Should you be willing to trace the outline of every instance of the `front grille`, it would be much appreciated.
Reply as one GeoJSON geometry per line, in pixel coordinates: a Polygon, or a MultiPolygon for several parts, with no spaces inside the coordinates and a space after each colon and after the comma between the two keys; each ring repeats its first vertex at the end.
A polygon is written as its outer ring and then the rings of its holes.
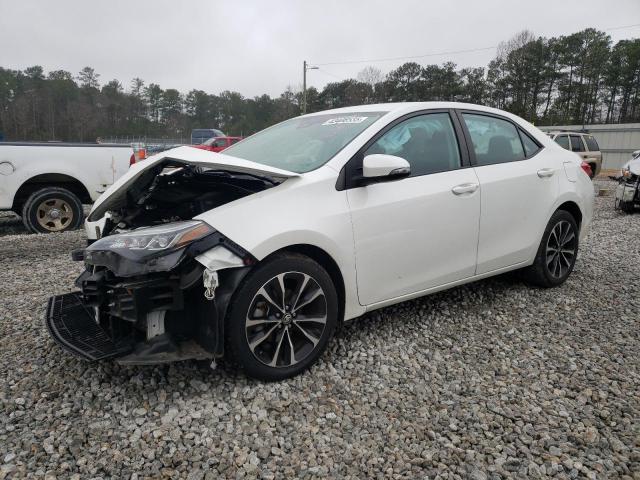
{"type": "Polygon", "coordinates": [[[48,328],[54,340],[69,352],[89,360],[102,360],[121,356],[131,351],[132,347],[129,342],[121,342],[115,343],[105,330],[96,322],[93,311],[82,303],[80,292],[74,292],[68,294],[51,297],[48,304],[46,322],[48,328]]]}

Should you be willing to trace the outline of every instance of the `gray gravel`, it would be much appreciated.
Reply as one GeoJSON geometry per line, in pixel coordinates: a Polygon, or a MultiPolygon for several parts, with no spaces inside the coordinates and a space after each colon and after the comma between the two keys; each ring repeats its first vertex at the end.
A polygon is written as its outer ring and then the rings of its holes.
{"type": "Polygon", "coordinates": [[[26,231],[22,222],[21,218],[12,212],[0,211],[0,236],[9,235],[19,233],[25,233],[26,231]]]}
{"type": "Polygon", "coordinates": [[[477,283],[372,313],[342,329],[319,364],[302,376],[282,383],[263,384],[220,368],[213,372],[194,362],[155,367],[122,367],[109,363],[88,364],[65,353],[49,339],[42,321],[48,296],[69,291],[81,266],[68,261],[68,252],[84,243],[82,232],[46,235],[11,235],[0,237],[0,283],[5,293],[0,313],[0,477],[143,478],[329,478],[542,478],[640,478],[640,215],[626,216],[613,211],[611,197],[597,198],[597,215],[592,234],[584,244],[574,273],[565,286],[552,290],[529,289],[511,275],[477,283]]]}

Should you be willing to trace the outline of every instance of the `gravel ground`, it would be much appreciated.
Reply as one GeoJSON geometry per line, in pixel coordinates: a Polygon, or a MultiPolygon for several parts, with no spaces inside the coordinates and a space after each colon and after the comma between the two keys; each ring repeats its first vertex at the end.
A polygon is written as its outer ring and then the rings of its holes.
{"type": "Polygon", "coordinates": [[[42,320],[48,296],[70,291],[81,266],[70,262],[68,252],[84,243],[82,232],[46,235],[8,235],[0,238],[0,281],[5,293],[0,313],[0,478],[281,478],[285,477],[398,478],[617,478],[640,480],[640,215],[623,216],[613,210],[611,197],[599,198],[593,232],[583,244],[574,274],[564,286],[553,290],[529,289],[511,275],[484,281],[375,312],[344,327],[319,364],[303,375],[282,383],[263,384],[220,368],[213,372],[194,362],[155,367],[122,367],[109,363],[85,363],[60,350],[48,336],[42,320]]]}
{"type": "Polygon", "coordinates": [[[21,218],[11,212],[0,212],[0,236],[9,235],[19,233],[24,233],[25,231],[21,218]]]}

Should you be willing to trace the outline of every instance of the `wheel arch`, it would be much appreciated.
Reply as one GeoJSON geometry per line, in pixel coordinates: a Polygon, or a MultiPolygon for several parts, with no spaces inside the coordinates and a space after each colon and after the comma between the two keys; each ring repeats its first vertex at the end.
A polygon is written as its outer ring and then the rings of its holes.
{"type": "Polygon", "coordinates": [[[48,187],[54,187],[67,189],[79,198],[82,203],[93,203],[89,192],[85,185],[75,177],[61,173],[47,173],[33,176],[21,184],[14,196],[12,210],[18,212],[31,194],[38,190],[48,187]]]}
{"type": "Polygon", "coordinates": [[[324,268],[332,279],[338,295],[339,305],[339,324],[342,324],[344,319],[346,300],[345,282],[341,271],[337,263],[329,253],[317,246],[310,244],[294,244],[279,249],[273,252],[269,255],[286,252],[302,254],[310,258],[315,261],[324,268]]]}
{"type": "Polygon", "coordinates": [[[561,210],[566,211],[573,216],[578,226],[579,231],[580,230],[583,218],[582,212],[579,206],[576,202],[570,200],[565,202],[558,206],[555,211],[561,210]]]}

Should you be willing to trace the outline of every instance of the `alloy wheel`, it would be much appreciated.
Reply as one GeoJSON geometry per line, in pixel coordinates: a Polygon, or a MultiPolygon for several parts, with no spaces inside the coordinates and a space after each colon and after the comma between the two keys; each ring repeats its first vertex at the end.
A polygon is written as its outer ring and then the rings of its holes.
{"type": "Polygon", "coordinates": [[[281,368],[290,367],[302,361],[312,353],[323,335],[327,321],[327,302],[325,293],[316,280],[308,274],[297,272],[287,272],[278,274],[266,282],[254,296],[250,304],[246,318],[245,327],[246,338],[251,351],[258,360],[267,366],[281,368]]]}
{"type": "Polygon", "coordinates": [[[577,247],[577,239],[576,234],[571,224],[565,220],[560,220],[553,228],[548,238],[546,248],[546,261],[547,269],[554,278],[561,278],[565,276],[572,266],[575,259],[577,247]]]}
{"type": "Polygon", "coordinates": [[[53,198],[45,200],[38,205],[36,212],[37,223],[44,229],[51,232],[56,232],[61,231],[68,227],[73,222],[74,214],[71,206],[67,201],[60,199],[53,198]]]}

